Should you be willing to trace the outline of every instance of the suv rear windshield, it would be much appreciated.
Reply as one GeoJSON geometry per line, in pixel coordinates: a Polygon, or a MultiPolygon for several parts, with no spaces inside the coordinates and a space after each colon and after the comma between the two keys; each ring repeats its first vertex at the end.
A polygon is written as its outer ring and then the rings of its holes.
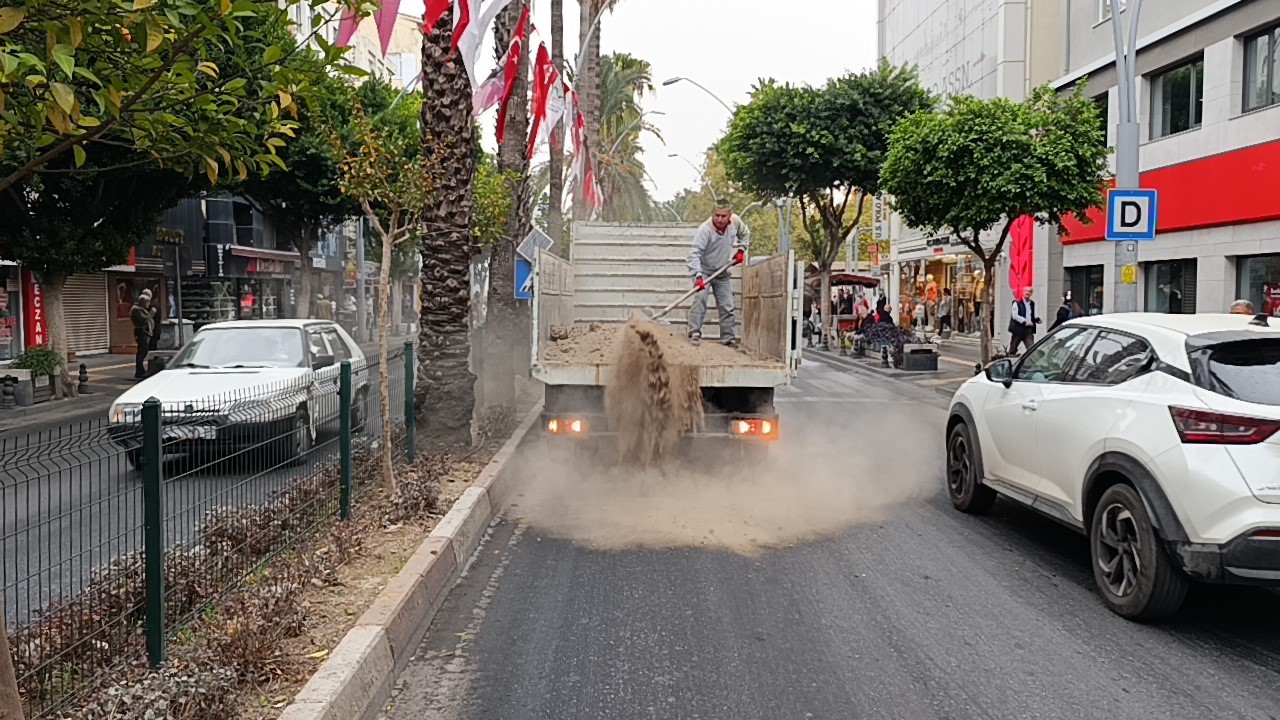
{"type": "Polygon", "coordinates": [[[1221,343],[1194,350],[1189,354],[1194,382],[1197,386],[1228,397],[1248,402],[1270,405],[1280,405],[1280,339],[1252,339],[1221,343]]]}

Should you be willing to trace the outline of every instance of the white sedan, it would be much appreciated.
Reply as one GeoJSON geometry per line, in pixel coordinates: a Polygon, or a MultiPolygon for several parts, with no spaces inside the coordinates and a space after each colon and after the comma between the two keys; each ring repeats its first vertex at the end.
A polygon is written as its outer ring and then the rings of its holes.
{"type": "MultiPolygon", "coordinates": [[[[199,448],[211,448],[223,454],[268,446],[287,459],[295,459],[309,452],[321,427],[337,422],[340,363],[349,359],[356,370],[366,365],[360,347],[337,323],[323,320],[262,320],[215,323],[202,328],[167,364],[164,370],[141,382],[120,396],[109,410],[109,433],[135,467],[141,467],[141,414],[144,401],[154,397],[161,402],[164,454],[184,453],[199,448]]],[[[368,372],[353,371],[353,428],[362,427],[368,391],[368,372]]]]}
{"type": "Polygon", "coordinates": [[[999,492],[1088,535],[1095,583],[1108,607],[1131,619],[1155,619],[1176,613],[1192,580],[1224,583],[1280,585],[1280,319],[1234,315],[1170,315],[1134,313],[1097,316],[1070,321],[1049,334],[1019,360],[999,359],[956,391],[946,427],[947,487],[954,507],[969,513],[989,510],[999,492]]]}

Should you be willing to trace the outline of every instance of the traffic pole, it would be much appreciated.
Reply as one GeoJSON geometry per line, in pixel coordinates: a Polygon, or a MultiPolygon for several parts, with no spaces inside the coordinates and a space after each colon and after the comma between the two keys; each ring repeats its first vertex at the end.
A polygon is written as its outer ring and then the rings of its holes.
{"type": "MultiPolygon", "coordinates": [[[[1136,189],[1140,188],[1139,159],[1140,128],[1137,117],[1136,88],[1136,43],[1141,0],[1128,0],[1127,11],[1129,15],[1128,42],[1126,46],[1119,0],[1109,0],[1115,53],[1119,118],[1117,125],[1116,150],[1116,189],[1136,189]]],[[[1115,241],[1112,312],[1136,312],[1138,308],[1137,265],[1137,242],[1130,240],[1115,241]]],[[[1155,222],[1153,217],[1148,221],[1155,222]]]]}

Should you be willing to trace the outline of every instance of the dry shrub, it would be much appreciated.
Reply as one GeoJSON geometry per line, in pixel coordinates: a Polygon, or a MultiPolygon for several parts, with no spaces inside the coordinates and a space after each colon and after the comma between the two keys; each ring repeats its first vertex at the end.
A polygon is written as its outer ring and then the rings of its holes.
{"type": "Polygon", "coordinates": [[[381,520],[383,527],[419,521],[429,516],[440,514],[443,509],[440,504],[440,482],[447,474],[454,462],[449,455],[422,455],[417,457],[413,465],[400,469],[397,474],[398,482],[395,494],[388,499],[381,520]]]}
{"type": "Polygon", "coordinates": [[[510,402],[488,406],[481,411],[477,424],[477,431],[481,445],[489,445],[495,442],[502,441],[511,435],[515,428],[517,421],[517,410],[514,402],[510,402]]]}
{"type": "Polygon", "coordinates": [[[211,657],[198,660],[172,659],[167,667],[155,672],[143,666],[131,666],[125,669],[108,685],[69,712],[61,714],[61,718],[82,720],[224,720],[235,717],[239,711],[235,689],[237,680],[233,670],[218,665],[211,657]]]}
{"type": "Polygon", "coordinates": [[[208,629],[206,639],[209,650],[220,666],[233,669],[241,680],[251,683],[266,682],[283,674],[287,663],[282,651],[285,640],[299,636],[305,628],[305,614],[303,610],[301,586],[295,582],[278,581],[263,583],[234,594],[223,607],[218,622],[208,629]]]}

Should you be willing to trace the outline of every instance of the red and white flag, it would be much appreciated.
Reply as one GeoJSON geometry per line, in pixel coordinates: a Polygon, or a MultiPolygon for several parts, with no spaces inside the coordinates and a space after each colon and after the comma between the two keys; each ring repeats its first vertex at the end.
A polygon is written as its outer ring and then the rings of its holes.
{"type": "Polygon", "coordinates": [[[545,44],[541,44],[538,50],[534,73],[533,102],[531,116],[532,125],[529,137],[528,156],[532,158],[536,150],[542,143],[546,142],[563,115],[565,106],[562,81],[559,74],[551,60],[545,44]]]}
{"type": "Polygon", "coordinates": [[[433,32],[436,26],[451,6],[453,0],[426,0],[425,5],[423,29],[424,34],[429,35],[433,32]]]}
{"type": "Polygon", "coordinates": [[[472,84],[473,91],[478,90],[482,84],[476,69],[481,53],[484,39],[493,25],[499,13],[506,9],[513,0],[468,0],[473,4],[469,10],[470,20],[466,29],[457,42],[457,48],[472,84]],[[483,11],[479,9],[484,2],[483,11]]]}
{"type": "Polygon", "coordinates": [[[497,141],[502,144],[505,134],[505,123],[507,110],[519,72],[520,61],[530,12],[527,5],[522,13],[514,34],[506,59],[504,70],[504,83],[499,108],[499,113],[497,121],[497,141]]]}

